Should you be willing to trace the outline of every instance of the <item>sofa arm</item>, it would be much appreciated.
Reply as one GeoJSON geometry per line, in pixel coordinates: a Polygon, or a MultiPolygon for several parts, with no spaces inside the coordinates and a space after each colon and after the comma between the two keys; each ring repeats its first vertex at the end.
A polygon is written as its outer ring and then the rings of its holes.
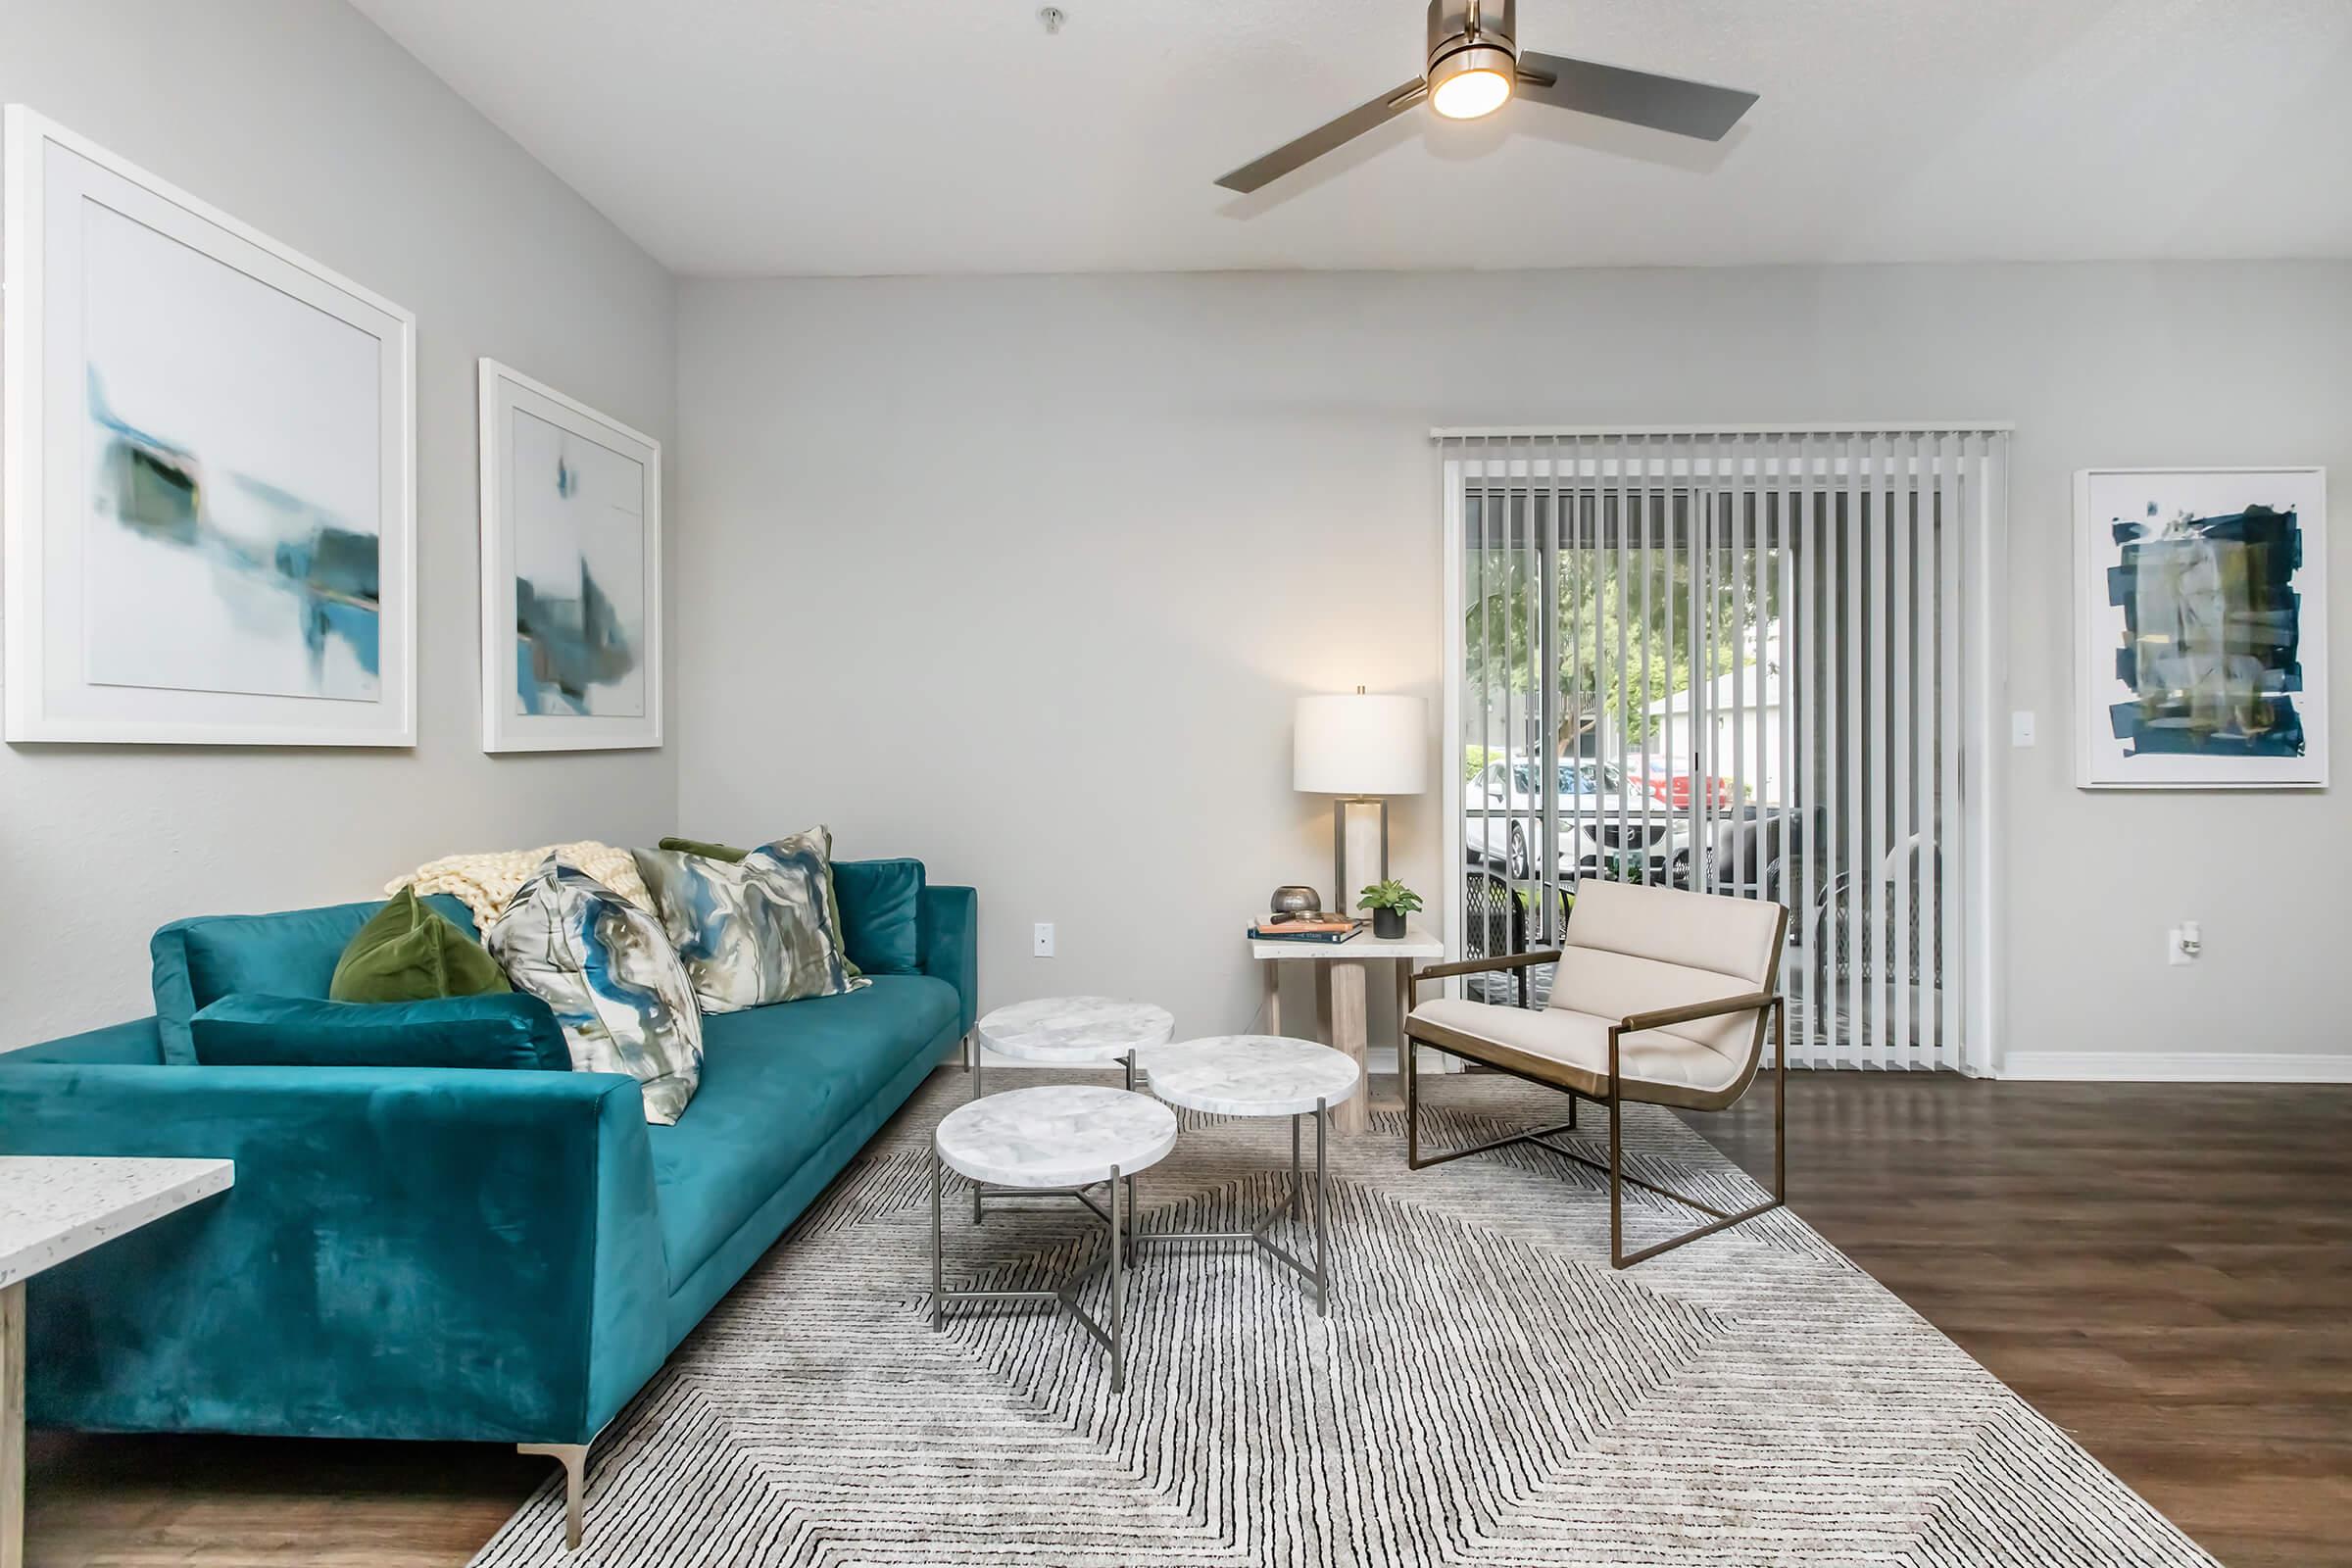
{"type": "Polygon", "coordinates": [[[35,1277],[28,1292],[31,1420],[90,1429],[585,1443],[659,1367],[666,1351],[666,1278],[640,1088],[627,1076],[543,1071],[11,1064],[0,1068],[0,1152],[223,1156],[236,1164],[232,1189],[35,1277]]]}
{"type": "Polygon", "coordinates": [[[973,887],[927,885],[923,891],[920,925],[923,973],[950,981],[960,997],[959,1033],[970,1033],[978,1016],[977,895],[973,887]]]}

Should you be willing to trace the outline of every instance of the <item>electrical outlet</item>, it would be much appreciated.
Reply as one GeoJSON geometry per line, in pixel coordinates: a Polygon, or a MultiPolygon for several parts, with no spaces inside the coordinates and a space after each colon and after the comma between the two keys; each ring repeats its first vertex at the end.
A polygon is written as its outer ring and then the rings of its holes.
{"type": "Polygon", "coordinates": [[[1033,929],[1033,956],[1052,957],[1055,953],[1055,937],[1054,924],[1050,922],[1038,922],[1033,929]]]}
{"type": "Polygon", "coordinates": [[[2167,959],[2169,965],[2180,966],[2191,964],[2201,956],[2202,949],[2201,925],[2195,921],[2184,921],[2169,930],[2167,942],[2167,959]]]}
{"type": "Polygon", "coordinates": [[[2012,743],[2015,748],[2034,748],[2036,743],[2035,714],[2031,710],[2015,710],[2012,714],[2012,743]]]}

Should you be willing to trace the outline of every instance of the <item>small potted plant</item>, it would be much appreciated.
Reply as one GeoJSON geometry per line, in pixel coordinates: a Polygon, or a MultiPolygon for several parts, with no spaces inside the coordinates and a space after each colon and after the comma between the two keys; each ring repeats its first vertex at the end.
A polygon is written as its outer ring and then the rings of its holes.
{"type": "Polygon", "coordinates": [[[1373,932],[1377,938],[1396,939],[1405,936],[1407,914],[1421,909],[1424,904],[1418,895],[1396,879],[1389,879],[1363,888],[1358,906],[1373,910],[1373,932]]]}

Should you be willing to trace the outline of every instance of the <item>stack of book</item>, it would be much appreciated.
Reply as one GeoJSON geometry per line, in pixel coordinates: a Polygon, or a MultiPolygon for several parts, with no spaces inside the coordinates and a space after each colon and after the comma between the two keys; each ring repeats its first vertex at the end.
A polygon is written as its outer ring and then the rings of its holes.
{"type": "Polygon", "coordinates": [[[1345,942],[1359,932],[1366,922],[1328,911],[1301,915],[1262,915],[1252,924],[1249,934],[1252,940],[1269,940],[1331,943],[1345,942]]]}

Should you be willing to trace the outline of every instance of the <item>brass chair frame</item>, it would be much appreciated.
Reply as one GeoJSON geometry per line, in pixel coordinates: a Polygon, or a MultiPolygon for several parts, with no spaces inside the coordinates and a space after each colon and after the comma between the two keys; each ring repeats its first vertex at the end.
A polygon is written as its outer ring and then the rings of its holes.
{"type": "MultiPolygon", "coordinates": [[[[1478,1052],[1476,1040],[1448,1031],[1443,1041],[1416,1036],[1406,1017],[1403,1071],[1409,1167],[1416,1170],[1511,1145],[1530,1144],[1608,1176],[1612,1265],[1619,1270],[1786,1205],[1786,1113],[1788,1074],[1785,997],[1776,990],[1627,1015],[1608,1025],[1607,1092],[1595,1096],[1555,1078],[1544,1077],[1478,1052]],[[1622,1106],[1628,1097],[1619,1059],[1622,1036],[1751,1009],[1768,1016],[1774,1044],[1776,1104],[1773,1183],[1767,1200],[1730,1213],[1623,1170],[1622,1106]],[[1420,1044],[1477,1061],[1480,1065],[1570,1095],[1569,1120],[1424,1156],[1419,1146],[1417,1048],[1420,1044]],[[1623,1244],[1623,1187],[1639,1187],[1710,1217],[1707,1223],[1628,1254],[1623,1244]],[[1584,1098],[1607,1108],[1609,1160],[1605,1163],[1547,1140],[1577,1127],[1576,1106],[1584,1098]]],[[[1521,1007],[1527,1004],[1527,968],[1561,958],[1560,951],[1552,950],[1422,966],[1410,972],[1408,998],[1423,982],[1475,973],[1517,970],[1521,1007]]],[[[1753,1066],[1748,1077],[1719,1108],[1728,1108],[1753,1085],[1753,1066]]],[[[1785,937],[1786,913],[1776,939],[1773,980],[1777,984],[1779,941],[1785,937]]],[[[1659,1102],[1635,1093],[1635,1102],[1659,1102]]],[[[1759,1043],[1767,1018],[1759,1016],[1759,1043]]]]}

